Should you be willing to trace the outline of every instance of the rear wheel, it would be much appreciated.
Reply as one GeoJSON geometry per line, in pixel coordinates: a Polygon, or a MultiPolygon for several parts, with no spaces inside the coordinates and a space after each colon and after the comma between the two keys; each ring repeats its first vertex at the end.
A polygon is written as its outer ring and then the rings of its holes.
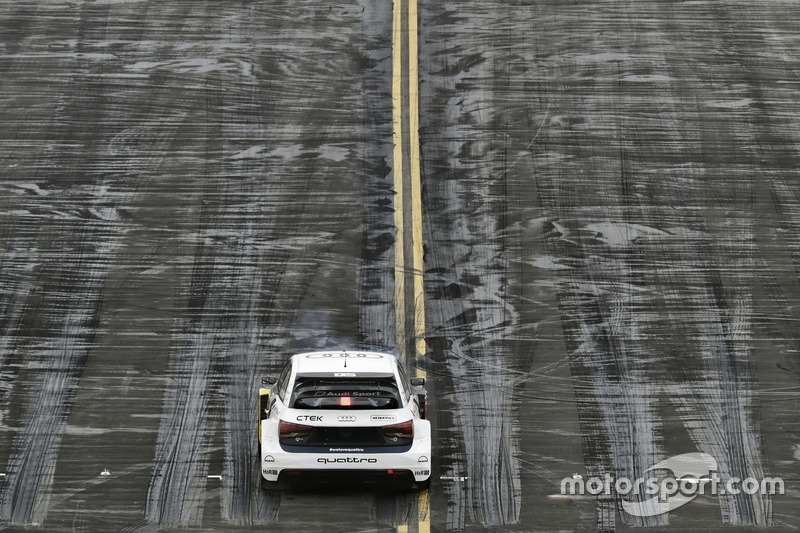
{"type": "Polygon", "coordinates": [[[430,485],[430,478],[427,479],[423,481],[415,482],[412,486],[412,490],[415,490],[420,491],[429,489],[430,485]]]}
{"type": "Polygon", "coordinates": [[[275,481],[270,481],[266,480],[262,475],[261,478],[261,488],[264,490],[284,490],[288,488],[288,487],[285,483],[280,481],[281,480],[275,481]]]}

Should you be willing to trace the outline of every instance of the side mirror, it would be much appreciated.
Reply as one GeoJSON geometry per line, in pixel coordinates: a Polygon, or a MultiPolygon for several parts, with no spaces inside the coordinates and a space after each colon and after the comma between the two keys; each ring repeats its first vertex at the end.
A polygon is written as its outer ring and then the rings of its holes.
{"type": "Polygon", "coordinates": [[[277,379],[273,377],[262,377],[262,385],[269,386],[274,385],[277,381],[277,379]]]}
{"type": "Polygon", "coordinates": [[[427,392],[424,387],[425,383],[425,379],[420,377],[415,377],[410,379],[410,383],[417,398],[420,411],[420,418],[425,419],[427,415],[427,392]]]}

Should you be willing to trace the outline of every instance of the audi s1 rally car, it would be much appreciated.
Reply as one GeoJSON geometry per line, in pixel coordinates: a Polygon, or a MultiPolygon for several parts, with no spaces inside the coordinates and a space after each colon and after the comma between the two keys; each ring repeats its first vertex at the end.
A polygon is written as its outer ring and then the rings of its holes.
{"type": "Polygon", "coordinates": [[[266,379],[259,393],[259,432],[262,488],[278,489],[310,484],[338,485],[353,482],[419,489],[428,487],[431,474],[431,426],[425,415],[427,399],[423,378],[408,379],[395,356],[383,353],[355,351],[298,353],[289,359],[277,380],[266,379]]]}

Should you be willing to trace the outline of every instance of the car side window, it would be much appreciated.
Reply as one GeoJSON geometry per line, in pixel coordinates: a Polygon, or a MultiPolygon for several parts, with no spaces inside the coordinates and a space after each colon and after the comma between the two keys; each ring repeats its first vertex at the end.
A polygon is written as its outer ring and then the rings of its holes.
{"type": "Polygon", "coordinates": [[[406,401],[410,401],[411,397],[411,388],[403,367],[401,364],[398,364],[398,376],[400,380],[399,386],[403,392],[406,401]]]}
{"type": "Polygon", "coordinates": [[[288,389],[291,373],[291,365],[289,365],[280,393],[281,398],[285,404],[288,404],[288,389]]]}
{"type": "Polygon", "coordinates": [[[288,386],[289,378],[291,374],[291,361],[288,361],[284,366],[277,383],[275,387],[279,398],[286,403],[286,391],[288,386]]]}

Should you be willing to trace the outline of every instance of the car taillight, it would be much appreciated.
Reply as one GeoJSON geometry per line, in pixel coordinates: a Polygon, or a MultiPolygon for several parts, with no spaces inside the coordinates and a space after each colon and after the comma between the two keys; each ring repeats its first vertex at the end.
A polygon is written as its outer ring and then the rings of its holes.
{"type": "Polygon", "coordinates": [[[279,428],[279,439],[303,438],[308,436],[314,428],[311,426],[284,421],[280,421],[279,428]]]}
{"type": "Polygon", "coordinates": [[[410,419],[409,421],[394,425],[382,426],[381,429],[384,435],[389,438],[394,438],[413,439],[413,423],[410,419]]]}

